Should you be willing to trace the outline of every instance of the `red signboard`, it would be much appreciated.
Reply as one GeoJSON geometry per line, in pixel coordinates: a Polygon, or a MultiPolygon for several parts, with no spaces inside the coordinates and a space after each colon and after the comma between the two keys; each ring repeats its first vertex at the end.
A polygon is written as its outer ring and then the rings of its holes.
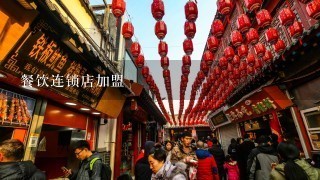
{"type": "Polygon", "coordinates": [[[272,113],[272,112],[281,110],[293,105],[292,101],[289,99],[287,97],[277,86],[270,86],[268,87],[264,87],[261,91],[257,92],[241,101],[230,108],[226,111],[225,112],[225,113],[227,117],[230,121],[238,121],[238,122],[256,118],[264,115],[272,113]]]}

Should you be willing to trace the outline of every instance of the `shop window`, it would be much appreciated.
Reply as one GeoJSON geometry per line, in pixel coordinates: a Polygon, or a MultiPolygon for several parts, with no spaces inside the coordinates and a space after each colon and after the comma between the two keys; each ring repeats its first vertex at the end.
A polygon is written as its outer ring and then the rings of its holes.
{"type": "Polygon", "coordinates": [[[314,112],[306,114],[306,121],[309,129],[310,128],[315,128],[320,129],[320,112],[314,112]]]}

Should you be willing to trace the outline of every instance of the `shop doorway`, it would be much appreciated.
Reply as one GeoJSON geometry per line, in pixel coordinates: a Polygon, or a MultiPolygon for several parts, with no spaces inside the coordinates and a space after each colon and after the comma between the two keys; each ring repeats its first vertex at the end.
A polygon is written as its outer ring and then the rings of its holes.
{"type": "Polygon", "coordinates": [[[45,172],[48,179],[52,179],[60,177],[63,175],[61,167],[66,167],[69,169],[76,170],[80,162],[75,157],[71,147],[74,142],[78,140],[85,139],[85,130],[78,129],[70,127],[59,126],[51,125],[43,125],[42,130],[40,136],[40,141],[39,148],[36,154],[35,162],[36,166],[40,168],[41,170],[45,172]]]}

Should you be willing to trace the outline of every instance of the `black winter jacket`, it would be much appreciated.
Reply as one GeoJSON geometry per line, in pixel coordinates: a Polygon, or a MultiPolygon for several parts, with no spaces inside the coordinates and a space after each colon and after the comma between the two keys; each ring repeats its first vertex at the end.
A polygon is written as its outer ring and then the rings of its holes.
{"type": "Polygon", "coordinates": [[[134,170],[135,178],[137,180],[150,180],[152,175],[152,169],[151,171],[150,166],[148,161],[148,157],[144,157],[140,159],[139,159],[136,164],[135,167],[135,172],[134,170]]]}
{"type": "Polygon", "coordinates": [[[214,157],[215,161],[216,161],[219,172],[219,175],[223,175],[225,172],[223,166],[223,165],[225,161],[225,155],[223,150],[217,145],[213,145],[211,149],[210,147],[208,150],[214,157]]]}
{"type": "Polygon", "coordinates": [[[3,180],[45,180],[46,178],[45,174],[43,172],[36,168],[36,166],[31,162],[33,161],[22,161],[18,162],[0,162],[0,179],[3,180]]]}

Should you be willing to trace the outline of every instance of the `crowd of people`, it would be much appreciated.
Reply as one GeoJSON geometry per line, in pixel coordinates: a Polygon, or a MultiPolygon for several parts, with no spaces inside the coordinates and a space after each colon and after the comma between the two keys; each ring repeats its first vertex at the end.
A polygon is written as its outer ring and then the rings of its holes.
{"type": "Polygon", "coordinates": [[[299,150],[293,141],[287,140],[278,144],[278,136],[274,134],[267,136],[262,135],[254,141],[247,134],[242,138],[232,139],[225,154],[217,138],[208,136],[206,139],[203,138],[195,143],[190,132],[185,131],[176,142],[168,140],[162,144],[149,141],[146,142],[145,147],[144,156],[135,163],[135,179],[139,180],[147,179],[156,180],[160,179],[173,180],[195,179],[200,180],[268,180],[266,179],[279,180],[285,179],[292,180],[320,180],[320,169],[313,167],[313,164],[303,158],[299,150]]]}
{"type": "MultiPolygon", "coordinates": [[[[313,167],[313,164],[301,157],[301,153],[294,142],[287,140],[278,144],[278,136],[274,134],[270,136],[261,136],[254,142],[250,139],[249,135],[245,135],[244,138],[231,139],[226,155],[217,138],[209,136],[205,139],[200,140],[196,142],[189,131],[184,131],[176,142],[168,140],[163,143],[156,143],[148,140],[145,144],[143,154],[141,154],[135,164],[134,179],[138,180],[212,180],[265,180],[269,179],[274,180],[320,180],[320,169],[313,167]]],[[[46,179],[45,174],[35,167],[31,161],[22,161],[24,153],[24,144],[18,140],[12,139],[0,143],[0,179],[22,179],[39,180],[46,179]]],[[[73,147],[74,154],[81,162],[78,170],[74,172],[67,168],[63,168],[63,176],[70,179],[83,180],[111,179],[111,170],[102,161],[98,153],[90,151],[90,147],[87,141],[81,139],[73,147]]],[[[122,180],[129,180],[133,179],[129,174],[123,174],[115,179],[122,180]]]]}

